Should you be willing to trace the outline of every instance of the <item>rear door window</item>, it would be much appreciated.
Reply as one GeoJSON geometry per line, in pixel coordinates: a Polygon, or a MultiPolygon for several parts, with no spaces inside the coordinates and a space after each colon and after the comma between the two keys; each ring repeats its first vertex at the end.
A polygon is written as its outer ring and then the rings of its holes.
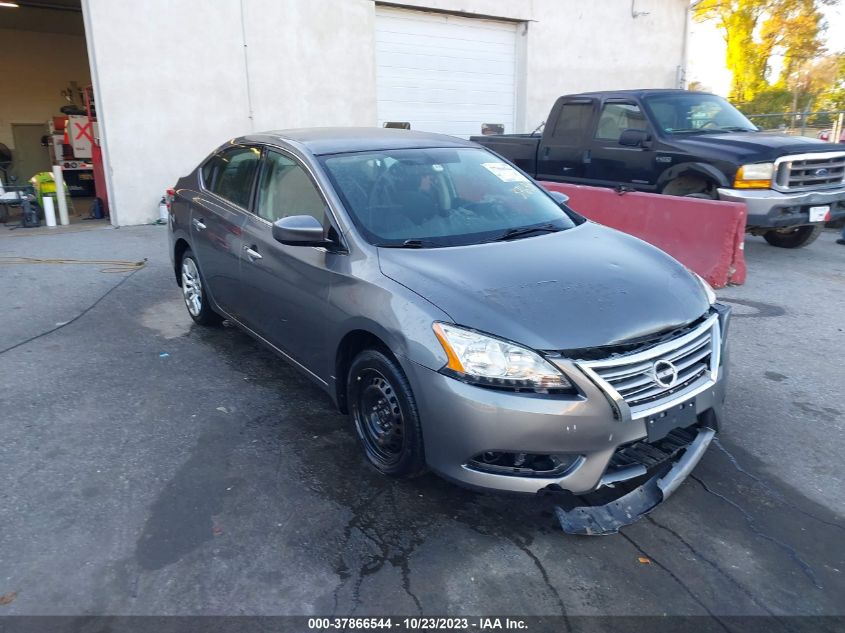
{"type": "Polygon", "coordinates": [[[242,146],[235,146],[222,151],[213,156],[203,167],[202,172],[204,186],[210,191],[240,207],[248,209],[254,180],[260,160],[261,153],[258,147],[242,146]]]}
{"type": "Polygon", "coordinates": [[[583,136],[584,132],[590,125],[592,117],[593,107],[593,101],[576,101],[564,103],[561,108],[552,133],[552,138],[556,141],[570,142],[579,139],[583,136]]]}

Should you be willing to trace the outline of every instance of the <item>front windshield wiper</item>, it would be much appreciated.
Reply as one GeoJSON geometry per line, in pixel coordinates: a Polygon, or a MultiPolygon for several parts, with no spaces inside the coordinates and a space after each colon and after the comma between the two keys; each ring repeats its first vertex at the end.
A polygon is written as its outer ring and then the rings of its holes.
{"type": "Polygon", "coordinates": [[[741,126],[725,126],[720,128],[721,130],[735,132],[757,132],[760,130],[741,126]]]}
{"type": "Polygon", "coordinates": [[[560,226],[550,223],[543,225],[513,228],[507,230],[500,235],[490,240],[490,242],[503,241],[507,241],[532,234],[536,232],[556,232],[562,230],[560,226]]]}
{"type": "Polygon", "coordinates": [[[379,247],[386,248],[398,248],[419,249],[431,246],[429,242],[419,239],[408,239],[400,243],[378,244],[379,247]]]}
{"type": "Polygon", "coordinates": [[[686,128],[682,129],[671,129],[670,132],[672,134],[688,134],[699,133],[703,134],[712,133],[719,133],[723,131],[722,129],[708,128],[686,128]]]}

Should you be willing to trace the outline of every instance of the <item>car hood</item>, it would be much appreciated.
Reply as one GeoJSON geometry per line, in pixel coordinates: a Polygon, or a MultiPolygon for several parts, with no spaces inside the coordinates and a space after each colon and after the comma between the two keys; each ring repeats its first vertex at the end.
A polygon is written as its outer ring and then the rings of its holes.
{"type": "Polygon", "coordinates": [[[689,323],[708,311],[708,303],[700,284],[686,268],[664,252],[636,238],[589,222],[572,229],[530,238],[468,246],[414,250],[378,248],[381,272],[442,309],[458,324],[476,329],[541,350],[566,350],[616,344],[689,323]]]}
{"type": "Polygon", "coordinates": [[[828,143],[820,140],[779,134],[753,133],[740,133],[700,134],[683,137],[679,135],[673,140],[675,144],[693,153],[710,150],[727,151],[739,159],[754,162],[770,162],[781,156],[796,154],[832,151],[845,151],[845,145],[828,143]]]}

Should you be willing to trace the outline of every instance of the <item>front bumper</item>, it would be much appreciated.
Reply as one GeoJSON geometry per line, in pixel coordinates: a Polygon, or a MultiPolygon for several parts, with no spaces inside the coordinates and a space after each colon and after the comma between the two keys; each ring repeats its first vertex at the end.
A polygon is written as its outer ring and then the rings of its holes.
{"type": "MultiPolygon", "coordinates": [[[[646,422],[656,414],[652,409],[647,416],[620,415],[618,407],[603,389],[588,374],[569,363],[565,368],[567,375],[579,391],[579,395],[553,395],[496,391],[464,383],[403,358],[404,368],[415,394],[422,422],[426,459],[430,468],[445,478],[473,488],[522,493],[535,493],[546,490],[585,494],[605,485],[642,475],[645,470],[607,476],[606,472],[618,448],[648,437],[646,422]],[[483,471],[471,466],[472,457],[488,451],[501,451],[572,456],[573,464],[565,472],[553,477],[504,474],[483,471]]],[[[724,346],[720,339],[720,358],[714,380],[707,382],[704,389],[696,389],[694,397],[696,417],[702,428],[717,429],[725,396],[727,369],[724,346]]],[[[729,310],[725,308],[722,317],[726,326],[729,310]]],[[[700,459],[703,449],[696,457],[692,465],[700,459]]],[[[558,361],[562,368],[567,361],[558,361]]]]}
{"type": "Polygon", "coordinates": [[[747,208],[747,228],[779,228],[809,224],[809,207],[813,206],[830,205],[831,209],[829,220],[834,220],[845,216],[845,186],[817,191],[781,192],[770,189],[740,189],[718,188],[719,200],[745,203],[747,208]]]}

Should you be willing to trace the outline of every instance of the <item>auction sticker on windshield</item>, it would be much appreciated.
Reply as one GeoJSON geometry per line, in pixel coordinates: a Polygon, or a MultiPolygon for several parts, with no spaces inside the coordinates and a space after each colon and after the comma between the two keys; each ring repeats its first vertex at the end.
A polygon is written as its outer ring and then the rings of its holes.
{"type": "Polygon", "coordinates": [[[528,182],[528,179],[508,164],[501,162],[495,162],[493,163],[482,163],[482,166],[499,178],[502,182],[528,182]]]}

